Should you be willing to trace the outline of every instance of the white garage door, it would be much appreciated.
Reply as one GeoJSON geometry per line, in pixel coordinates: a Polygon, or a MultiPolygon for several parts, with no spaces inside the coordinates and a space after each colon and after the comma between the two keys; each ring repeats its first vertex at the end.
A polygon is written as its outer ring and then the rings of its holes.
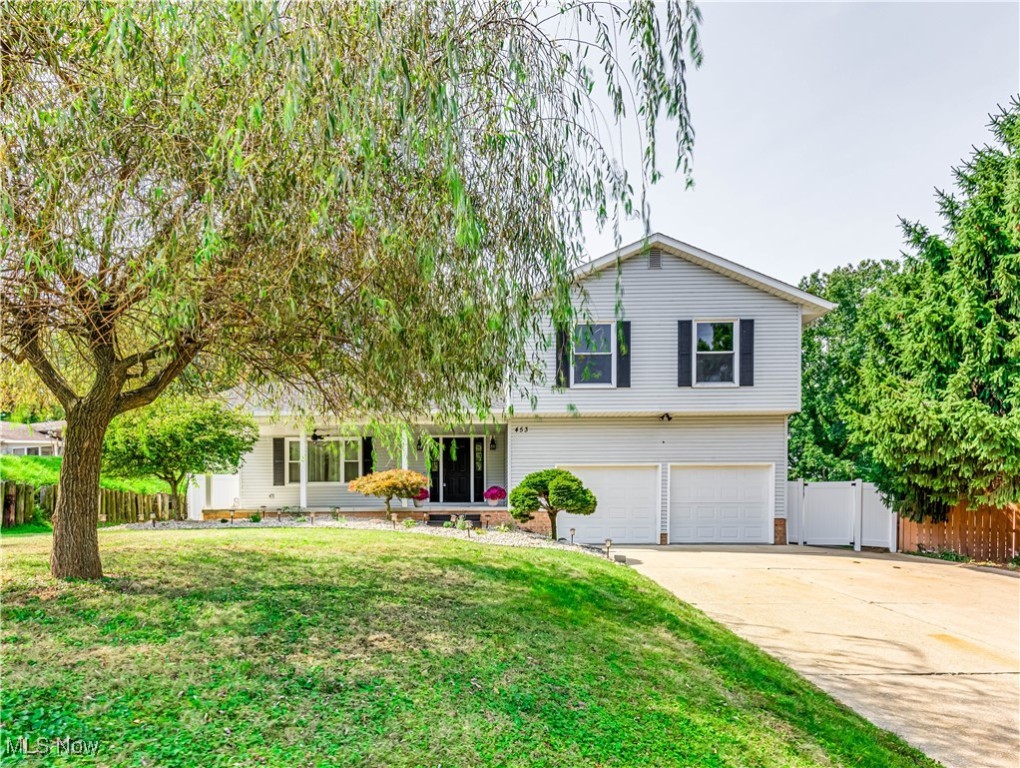
{"type": "Polygon", "coordinates": [[[766,467],[734,466],[730,467],[671,467],[670,472],[669,543],[769,543],[771,539],[771,469],[766,467]]]}
{"type": "Polygon", "coordinates": [[[561,514],[557,517],[558,537],[569,539],[569,528],[575,528],[575,541],[582,543],[601,544],[608,538],[619,544],[657,544],[659,540],[659,493],[658,466],[562,466],[578,476],[597,498],[596,512],[589,516],[561,514]]]}

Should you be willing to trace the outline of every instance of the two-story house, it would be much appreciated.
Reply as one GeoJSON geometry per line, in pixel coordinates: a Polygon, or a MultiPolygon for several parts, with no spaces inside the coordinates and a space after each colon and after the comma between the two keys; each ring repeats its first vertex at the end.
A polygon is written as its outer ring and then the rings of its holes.
{"type": "Polygon", "coordinates": [[[585,291],[584,321],[572,329],[547,328],[556,344],[540,346],[549,380],[532,397],[512,396],[490,423],[450,430],[423,423],[417,427],[441,440],[442,454],[431,467],[411,439],[396,447],[323,423],[310,431],[260,413],[261,438],[236,478],[208,484],[194,496],[201,507],[340,509],[344,514],[382,510],[380,501],[347,492],[347,482],[372,468],[408,467],[431,475],[430,508],[435,517],[460,510],[487,511],[481,493],[492,484],[512,488],[528,473],[548,467],[565,467],[582,478],[599,500],[593,516],[560,516],[558,530],[580,542],[660,543],[786,543],[782,522],[786,515],[787,418],[801,407],[801,329],[833,307],[829,303],[787,284],[661,234],[585,264],[577,276],[585,291]]]}

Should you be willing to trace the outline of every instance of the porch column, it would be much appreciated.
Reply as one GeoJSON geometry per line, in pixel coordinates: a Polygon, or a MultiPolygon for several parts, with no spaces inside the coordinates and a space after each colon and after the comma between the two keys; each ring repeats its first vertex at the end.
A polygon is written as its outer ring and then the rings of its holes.
{"type": "Polygon", "coordinates": [[[299,505],[303,510],[307,508],[308,454],[307,449],[306,431],[304,426],[301,426],[299,434],[299,505]]]}
{"type": "MultiPolygon", "coordinates": [[[[408,457],[409,448],[407,432],[405,430],[402,434],[401,443],[401,468],[407,471],[409,462],[408,457]]],[[[408,501],[405,497],[401,502],[402,507],[406,508],[408,505],[408,501]]]]}

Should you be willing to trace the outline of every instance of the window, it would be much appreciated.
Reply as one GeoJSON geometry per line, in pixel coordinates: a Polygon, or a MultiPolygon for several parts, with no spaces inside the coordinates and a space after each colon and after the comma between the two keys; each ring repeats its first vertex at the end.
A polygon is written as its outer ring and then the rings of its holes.
{"type": "MultiPolygon", "coordinates": [[[[360,440],[353,438],[324,438],[320,440],[307,440],[308,460],[308,483],[340,483],[349,482],[360,475],[360,440]]],[[[288,483],[300,483],[300,440],[288,440],[288,483]]]]}
{"type": "Polygon", "coordinates": [[[578,324],[575,329],[573,349],[572,386],[612,386],[614,382],[615,341],[612,323],[578,324]]]}
{"type": "Polygon", "coordinates": [[[695,327],[695,382],[701,384],[732,384],[736,382],[736,344],[735,321],[712,322],[696,322],[695,327]]]}

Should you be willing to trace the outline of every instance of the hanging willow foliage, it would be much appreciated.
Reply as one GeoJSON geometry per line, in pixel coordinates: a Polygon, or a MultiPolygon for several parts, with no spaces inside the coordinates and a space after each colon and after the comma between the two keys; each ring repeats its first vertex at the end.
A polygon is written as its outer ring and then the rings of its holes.
{"type": "Polygon", "coordinates": [[[67,446],[51,567],[55,575],[97,577],[101,572],[94,527],[100,444],[111,417],[151,402],[175,380],[207,389],[235,386],[281,393],[336,414],[404,417],[432,411],[446,420],[481,412],[508,386],[526,389],[541,375],[523,340],[539,331],[538,311],[568,316],[570,271],[582,258],[582,217],[592,214],[601,226],[646,213],[644,191],[659,175],[656,139],[665,120],[675,129],[670,156],[686,174],[693,138],[685,96],[685,66],[700,59],[697,10],[691,2],[578,2],[555,6],[531,2],[199,2],[54,3],[48,1],[2,5],[0,105],[0,241],[5,401],[38,395],[39,380],[68,413],[67,446]],[[640,141],[640,161],[628,176],[618,143],[626,119],[631,143],[640,141]]]}

